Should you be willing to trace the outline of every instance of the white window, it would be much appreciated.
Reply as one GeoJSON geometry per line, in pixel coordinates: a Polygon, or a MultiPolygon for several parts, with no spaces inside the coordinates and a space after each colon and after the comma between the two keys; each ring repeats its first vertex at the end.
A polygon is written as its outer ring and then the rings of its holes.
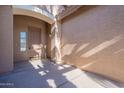
{"type": "Polygon", "coordinates": [[[26,39],[27,37],[26,32],[20,32],[20,51],[24,52],[25,50],[26,52],[26,39]]]}

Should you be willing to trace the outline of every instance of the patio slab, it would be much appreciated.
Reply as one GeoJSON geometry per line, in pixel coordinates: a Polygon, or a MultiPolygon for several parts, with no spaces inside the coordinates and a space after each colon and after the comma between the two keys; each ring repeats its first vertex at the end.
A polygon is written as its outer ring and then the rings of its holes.
{"type": "Polygon", "coordinates": [[[98,75],[88,72],[83,71],[79,69],[73,67],[69,65],[64,65],[56,64],[47,60],[34,60],[36,61],[23,62],[19,62],[15,64],[15,70],[11,72],[0,75],[0,87],[20,88],[58,88],[56,87],[61,88],[103,88],[107,87],[112,88],[124,87],[124,84],[111,80],[102,76],[98,75]]]}

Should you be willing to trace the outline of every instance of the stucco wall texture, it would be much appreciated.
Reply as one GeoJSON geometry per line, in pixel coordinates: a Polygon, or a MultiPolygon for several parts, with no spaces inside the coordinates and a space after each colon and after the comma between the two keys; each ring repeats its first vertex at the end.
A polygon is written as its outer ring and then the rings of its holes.
{"type": "Polygon", "coordinates": [[[5,72],[11,71],[13,68],[13,17],[12,10],[11,6],[0,6],[0,73],[5,72]]]}
{"type": "Polygon", "coordinates": [[[114,6],[110,5],[112,6],[83,6],[77,11],[71,15],[70,15],[62,20],[62,44],[61,48],[62,54],[62,60],[66,63],[68,63],[76,66],[84,70],[100,74],[116,80],[122,82],[124,82],[124,11],[124,6],[114,6]]]}
{"type": "MultiPolygon", "coordinates": [[[[15,15],[14,18],[14,61],[18,61],[27,60],[29,59],[28,53],[28,49],[29,45],[28,47],[28,42],[32,42],[27,40],[27,51],[25,52],[20,52],[20,45],[19,40],[20,42],[19,37],[19,32],[23,32],[23,31],[28,33],[29,27],[33,27],[41,29],[41,43],[42,45],[46,45],[47,44],[46,35],[46,31],[47,33],[46,28],[46,23],[43,21],[32,17],[26,16],[19,16],[15,15]]],[[[44,52],[42,55],[44,58],[45,49],[44,52]]],[[[28,39],[28,36],[27,37],[28,39]]]]}

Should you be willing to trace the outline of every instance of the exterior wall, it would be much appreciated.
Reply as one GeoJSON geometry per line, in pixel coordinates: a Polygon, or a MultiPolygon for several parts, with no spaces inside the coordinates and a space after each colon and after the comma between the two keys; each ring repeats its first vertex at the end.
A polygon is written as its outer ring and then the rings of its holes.
{"type": "MultiPolygon", "coordinates": [[[[41,28],[41,43],[45,46],[47,41],[46,40],[46,23],[42,21],[31,17],[25,16],[14,16],[14,61],[27,60],[28,58],[28,52],[24,53],[20,52],[19,43],[19,32],[23,31],[28,32],[28,28],[29,26],[32,27],[41,28]]],[[[44,49],[43,57],[45,57],[45,51],[44,49]]],[[[28,46],[27,44],[27,48],[28,50],[28,46]]]]}
{"type": "Polygon", "coordinates": [[[62,20],[62,47],[61,45],[62,53],[62,60],[67,63],[72,64],[84,70],[89,71],[103,75],[119,81],[124,82],[124,30],[124,6],[82,6],[80,9],[71,15],[67,17],[62,20]]]}
{"type": "Polygon", "coordinates": [[[1,4],[0,9],[0,73],[5,72],[11,71],[13,68],[13,19],[12,10],[11,6],[2,6],[1,4]]]}

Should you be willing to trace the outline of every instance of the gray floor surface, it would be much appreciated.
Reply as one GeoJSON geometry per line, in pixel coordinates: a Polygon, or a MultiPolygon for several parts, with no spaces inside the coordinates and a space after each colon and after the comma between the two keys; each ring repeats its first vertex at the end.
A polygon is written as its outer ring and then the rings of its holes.
{"type": "Polygon", "coordinates": [[[0,77],[0,87],[11,88],[123,88],[124,86],[124,84],[111,80],[105,77],[88,72],[83,71],[79,69],[73,67],[69,65],[65,65],[57,64],[54,63],[49,61],[50,60],[34,60],[36,61],[23,62],[19,62],[15,64],[15,68],[14,71],[7,73],[1,74],[0,77]]]}

